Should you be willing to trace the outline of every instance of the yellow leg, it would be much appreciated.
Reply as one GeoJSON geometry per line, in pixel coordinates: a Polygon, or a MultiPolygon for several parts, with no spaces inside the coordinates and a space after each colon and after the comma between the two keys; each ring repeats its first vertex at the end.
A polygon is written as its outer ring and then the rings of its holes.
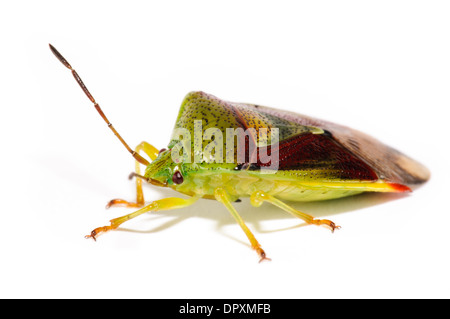
{"type": "Polygon", "coordinates": [[[276,206],[286,211],[310,224],[318,225],[322,225],[331,229],[333,233],[335,229],[339,229],[341,226],[336,226],[334,222],[324,219],[316,219],[312,216],[301,212],[289,206],[281,201],[270,195],[262,191],[256,191],[251,195],[250,199],[253,206],[258,207],[265,201],[267,201],[276,206]]]}
{"type": "MultiPolygon", "coordinates": [[[[108,208],[112,206],[140,207],[144,206],[145,202],[142,187],[142,178],[136,178],[136,202],[129,202],[125,200],[121,199],[114,199],[109,202],[106,207],[108,208]]],[[[150,144],[146,142],[142,142],[135,148],[135,152],[138,153],[142,150],[149,156],[152,161],[158,156],[159,151],[155,147],[150,144]]],[[[135,161],[135,172],[141,176],[140,163],[137,161],[135,161]]]]}
{"type": "Polygon", "coordinates": [[[226,192],[223,188],[216,188],[215,191],[215,196],[216,200],[224,204],[234,218],[240,226],[248,238],[251,244],[252,248],[256,250],[260,258],[260,262],[264,260],[270,260],[270,258],[267,258],[265,253],[261,246],[247,226],[245,224],[242,218],[231,204],[231,200],[226,192]]]}
{"type": "Polygon", "coordinates": [[[116,229],[120,225],[125,222],[142,214],[148,212],[154,212],[158,211],[175,209],[185,207],[190,205],[197,201],[201,197],[196,195],[188,199],[176,198],[167,198],[151,202],[150,204],[130,214],[126,215],[110,220],[110,226],[105,226],[99,227],[93,230],[89,235],[85,236],[85,238],[92,238],[96,241],[96,236],[101,233],[116,229]]]}

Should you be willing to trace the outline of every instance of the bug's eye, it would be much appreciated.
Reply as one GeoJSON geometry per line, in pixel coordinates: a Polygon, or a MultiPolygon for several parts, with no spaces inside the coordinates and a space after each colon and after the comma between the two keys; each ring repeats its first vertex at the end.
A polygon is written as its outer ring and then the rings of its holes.
{"type": "Polygon", "coordinates": [[[163,149],[160,149],[159,154],[167,150],[165,148],[161,148],[163,149]]]}
{"type": "Polygon", "coordinates": [[[182,174],[178,171],[176,171],[173,175],[172,180],[175,184],[179,184],[183,183],[183,178],[182,174]]]}

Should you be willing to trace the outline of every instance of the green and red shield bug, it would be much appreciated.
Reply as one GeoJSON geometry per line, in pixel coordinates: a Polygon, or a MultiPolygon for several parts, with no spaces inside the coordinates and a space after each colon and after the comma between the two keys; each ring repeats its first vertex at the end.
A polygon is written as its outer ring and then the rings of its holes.
{"type": "Polygon", "coordinates": [[[252,205],[258,207],[266,201],[286,211],[310,224],[326,226],[333,231],[340,227],[328,219],[318,219],[299,211],[282,201],[313,201],[339,198],[365,192],[409,192],[412,187],[426,182],[430,175],[426,167],[396,150],[365,134],[348,127],[294,113],[257,105],[224,101],[212,95],[201,92],[191,92],[183,99],[172,136],[167,148],[159,150],[147,142],[142,142],[133,151],[111,124],[76,72],[62,55],[50,44],[50,49],[63,65],[67,67],[108,126],[136,160],[135,172],[129,177],[136,177],[137,197],[135,202],[118,199],[111,200],[106,207],[121,205],[140,209],[130,214],[110,220],[110,225],[96,228],[86,237],[95,239],[99,234],[115,229],[124,222],[145,213],[179,208],[189,206],[201,198],[214,199],[222,203],[229,211],[243,230],[262,261],[268,259],[263,249],[232,204],[241,198],[249,197],[252,205]],[[142,188],[142,181],[161,187],[169,187],[180,193],[188,195],[188,199],[172,197],[145,203],[142,188]],[[145,174],[141,174],[140,164],[146,165],[145,174]],[[140,155],[141,151],[148,155],[150,162],[140,155]]]}

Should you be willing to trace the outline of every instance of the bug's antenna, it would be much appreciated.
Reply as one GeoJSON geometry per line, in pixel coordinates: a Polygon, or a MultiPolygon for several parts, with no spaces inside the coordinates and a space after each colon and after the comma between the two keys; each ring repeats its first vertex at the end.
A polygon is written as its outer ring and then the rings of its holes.
{"type": "Polygon", "coordinates": [[[94,105],[94,106],[100,115],[107,124],[108,126],[121,142],[136,160],[140,163],[147,166],[149,162],[139,154],[130,148],[129,146],[120,135],[109,121],[101,109],[99,105],[95,100],[77,73],[62,55],[50,44],[49,45],[50,49],[52,52],[64,66],[71,70],[72,74],[79,85],[86,95],[94,105]]]}

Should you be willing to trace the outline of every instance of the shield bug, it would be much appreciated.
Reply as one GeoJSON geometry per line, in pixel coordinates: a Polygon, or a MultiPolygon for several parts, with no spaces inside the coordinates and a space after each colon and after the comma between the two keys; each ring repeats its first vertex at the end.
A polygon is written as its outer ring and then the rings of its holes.
{"type": "Polygon", "coordinates": [[[328,219],[317,219],[288,205],[283,201],[313,201],[339,198],[365,192],[409,192],[413,186],[423,183],[429,179],[430,173],[423,165],[396,150],[365,134],[348,127],[294,113],[257,105],[224,101],[212,95],[201,92],[190,92],[183,100],[168,147],[160,150],[144,141],[132,150],[109,121],[77,73],[60,53],[50,44],[50,49],[63,65],[71,71],[75,79],[109,127],[136,160],[135,172],[129,176],[136,178],[137,197],[135,203],[120,199],[112,199],[106,207],[120,205],[139,209],[132,213],[111,220],[109,225],[96,228],[86,237],[95,239],[99,234],[115,229],[124,222],[145,213],[179,208],[191,205],[201,198],[214,199],[223,204],[235,219],[262,260],[268,259],[263,249],[232,204],[244,197],[249,197],[252,205],[258,207],[264,202],[268,202],[311,224],[325,226],[333,231],[340,227],[328,219]],[[142,188],[142,181],[161,187],[169,187],[180,193],[187,195],[188,199],[172,197],[145,203],[142,188]],[[139,153],[143,152],[150,158],[151,163],[139,153]],[[145,173],[141,174],[140,164],[145,166],[145,173]]]}

